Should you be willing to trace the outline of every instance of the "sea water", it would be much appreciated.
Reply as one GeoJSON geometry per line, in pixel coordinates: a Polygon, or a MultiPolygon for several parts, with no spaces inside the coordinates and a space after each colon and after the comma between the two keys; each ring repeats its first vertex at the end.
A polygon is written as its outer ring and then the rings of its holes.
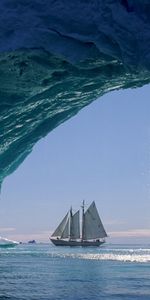
{"type": "Polygon", "coordinates": [[[86,300],[138,300],[150,300],[150,245],[145,246],[137,245],[110,245],[106,244],[101,247],[78,248],[72,247],[57,247],[50,244],[37,244],[33,245],[25,244],[21,244],[14,248],[0,249],[0,300],[10,299],[11,300],[55,300],[59,299],[70,300],[77,300],[81,299],[86,300]]]}

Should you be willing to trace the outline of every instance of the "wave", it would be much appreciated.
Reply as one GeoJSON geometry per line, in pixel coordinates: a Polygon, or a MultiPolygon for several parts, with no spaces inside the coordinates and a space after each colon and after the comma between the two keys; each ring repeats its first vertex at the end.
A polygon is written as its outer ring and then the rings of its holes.
{"type": "Polygon", "coordinates": [[[110,253],[111,254],[93,254],[95,253],[77,254],[73,253],[61,254],[55,254],[57,253],[53,254],[53,257],[71,258],[74,259],[91,260],[109,261],[113,261],[128,262],[132,262],[145,263],[150,262],[150,255],[146,254],[145,255],[127,254],[122,255],[110,253]]]}
{"type": "Polygon", "coordinates": [[[86,249],[82,248],[68,248],[70,247],[65,248],[59,247],[61,248],[50,247],[47,245],[45,246],[37,245],[33,247],[26,245],[20,245],[15,248],[5,249],[0,249],[0,257],[7,256],[16,257],[14,256],[31,257],[48,257],[51,259],[59,258],[62,259],[71,259],[86,260],[109,261],[127,262],[146,263],[150,263],[150,248],[145,247],[145,248],[140,247],[138,248],[127,248],[123,247],[113,248],[114,247],[108,248],[95,248],[97,249],[90,248],[86,249]]]}
{"type": "Polygon", "coordinates": [[[127,252],[131,253],[129,252],[134,253],[132,252],[137,253],[141,252],[139,253],[145,253],[143,252],[148,253],[150,253],[150,248],[136,248],[138,249],[132,248],[131,249],[125,248],[118,248],[116,249],[110,248],[103,250],[106,252],[126,252],[127,254],[127,252]]]}

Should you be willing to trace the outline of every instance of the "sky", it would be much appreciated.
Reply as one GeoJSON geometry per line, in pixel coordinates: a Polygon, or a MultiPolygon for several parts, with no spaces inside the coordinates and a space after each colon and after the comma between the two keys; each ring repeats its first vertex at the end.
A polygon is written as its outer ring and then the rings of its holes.
{"type": "Polygon", "coordinates": [[[2,187],[0,203],[0,236],[20,241],[26,241],[33,239],[43,242],[49,242],[49,237],[72,204],[74,212],[80,207],[84,198],[87,207],[94,200],[105,228],[109,236],[107,243],[150,243],[150,120],[149,116],[150,110],[150,103],[149,99],[150,89],[149,85],[142,88],[116,91],[108,94],[98,99],[82,110],[74,117],[53,130],[48,136],[37,143],[32,152],[15,172],[4,180],[2,187]]]}

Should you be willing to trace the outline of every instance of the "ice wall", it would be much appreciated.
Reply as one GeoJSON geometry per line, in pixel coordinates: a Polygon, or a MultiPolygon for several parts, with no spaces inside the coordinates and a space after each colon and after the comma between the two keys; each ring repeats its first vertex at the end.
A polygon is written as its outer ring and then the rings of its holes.
{"type": "Polygon", "coordinates": [[[95,99],[105,93],[115,89],[142,86],[150,82],[150,0],[73,0],[1,0],[0,5],[0,131],[0,181],[14,170],[25,158],[30,152],[37,141],[57,126],[77,113],[80,109],[89,104],[95,99]]]}

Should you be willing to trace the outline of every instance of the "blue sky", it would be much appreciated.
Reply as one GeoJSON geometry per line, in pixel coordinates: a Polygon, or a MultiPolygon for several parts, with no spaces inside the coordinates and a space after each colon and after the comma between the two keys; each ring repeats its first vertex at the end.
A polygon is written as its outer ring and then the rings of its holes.
{"type": "Polygon", "coordinates": [[[34,238],[41,241],[47,241],[50,234],[71,205],[76,211],[84,198],[88,206],[94,199],[105,227],[110,237],[108,242],[149,242],[150,236],[150,120],[149,116],[150,108],[149,96],[150,92],[150,85],[139,89],[123,90],[107,94],[86,107],[73,118],[57,128],[35,146],[32,153],[13,174],[5,179],[2,188],[0,206],[0,234],[6,237],[24,241],[34,238]]]}

